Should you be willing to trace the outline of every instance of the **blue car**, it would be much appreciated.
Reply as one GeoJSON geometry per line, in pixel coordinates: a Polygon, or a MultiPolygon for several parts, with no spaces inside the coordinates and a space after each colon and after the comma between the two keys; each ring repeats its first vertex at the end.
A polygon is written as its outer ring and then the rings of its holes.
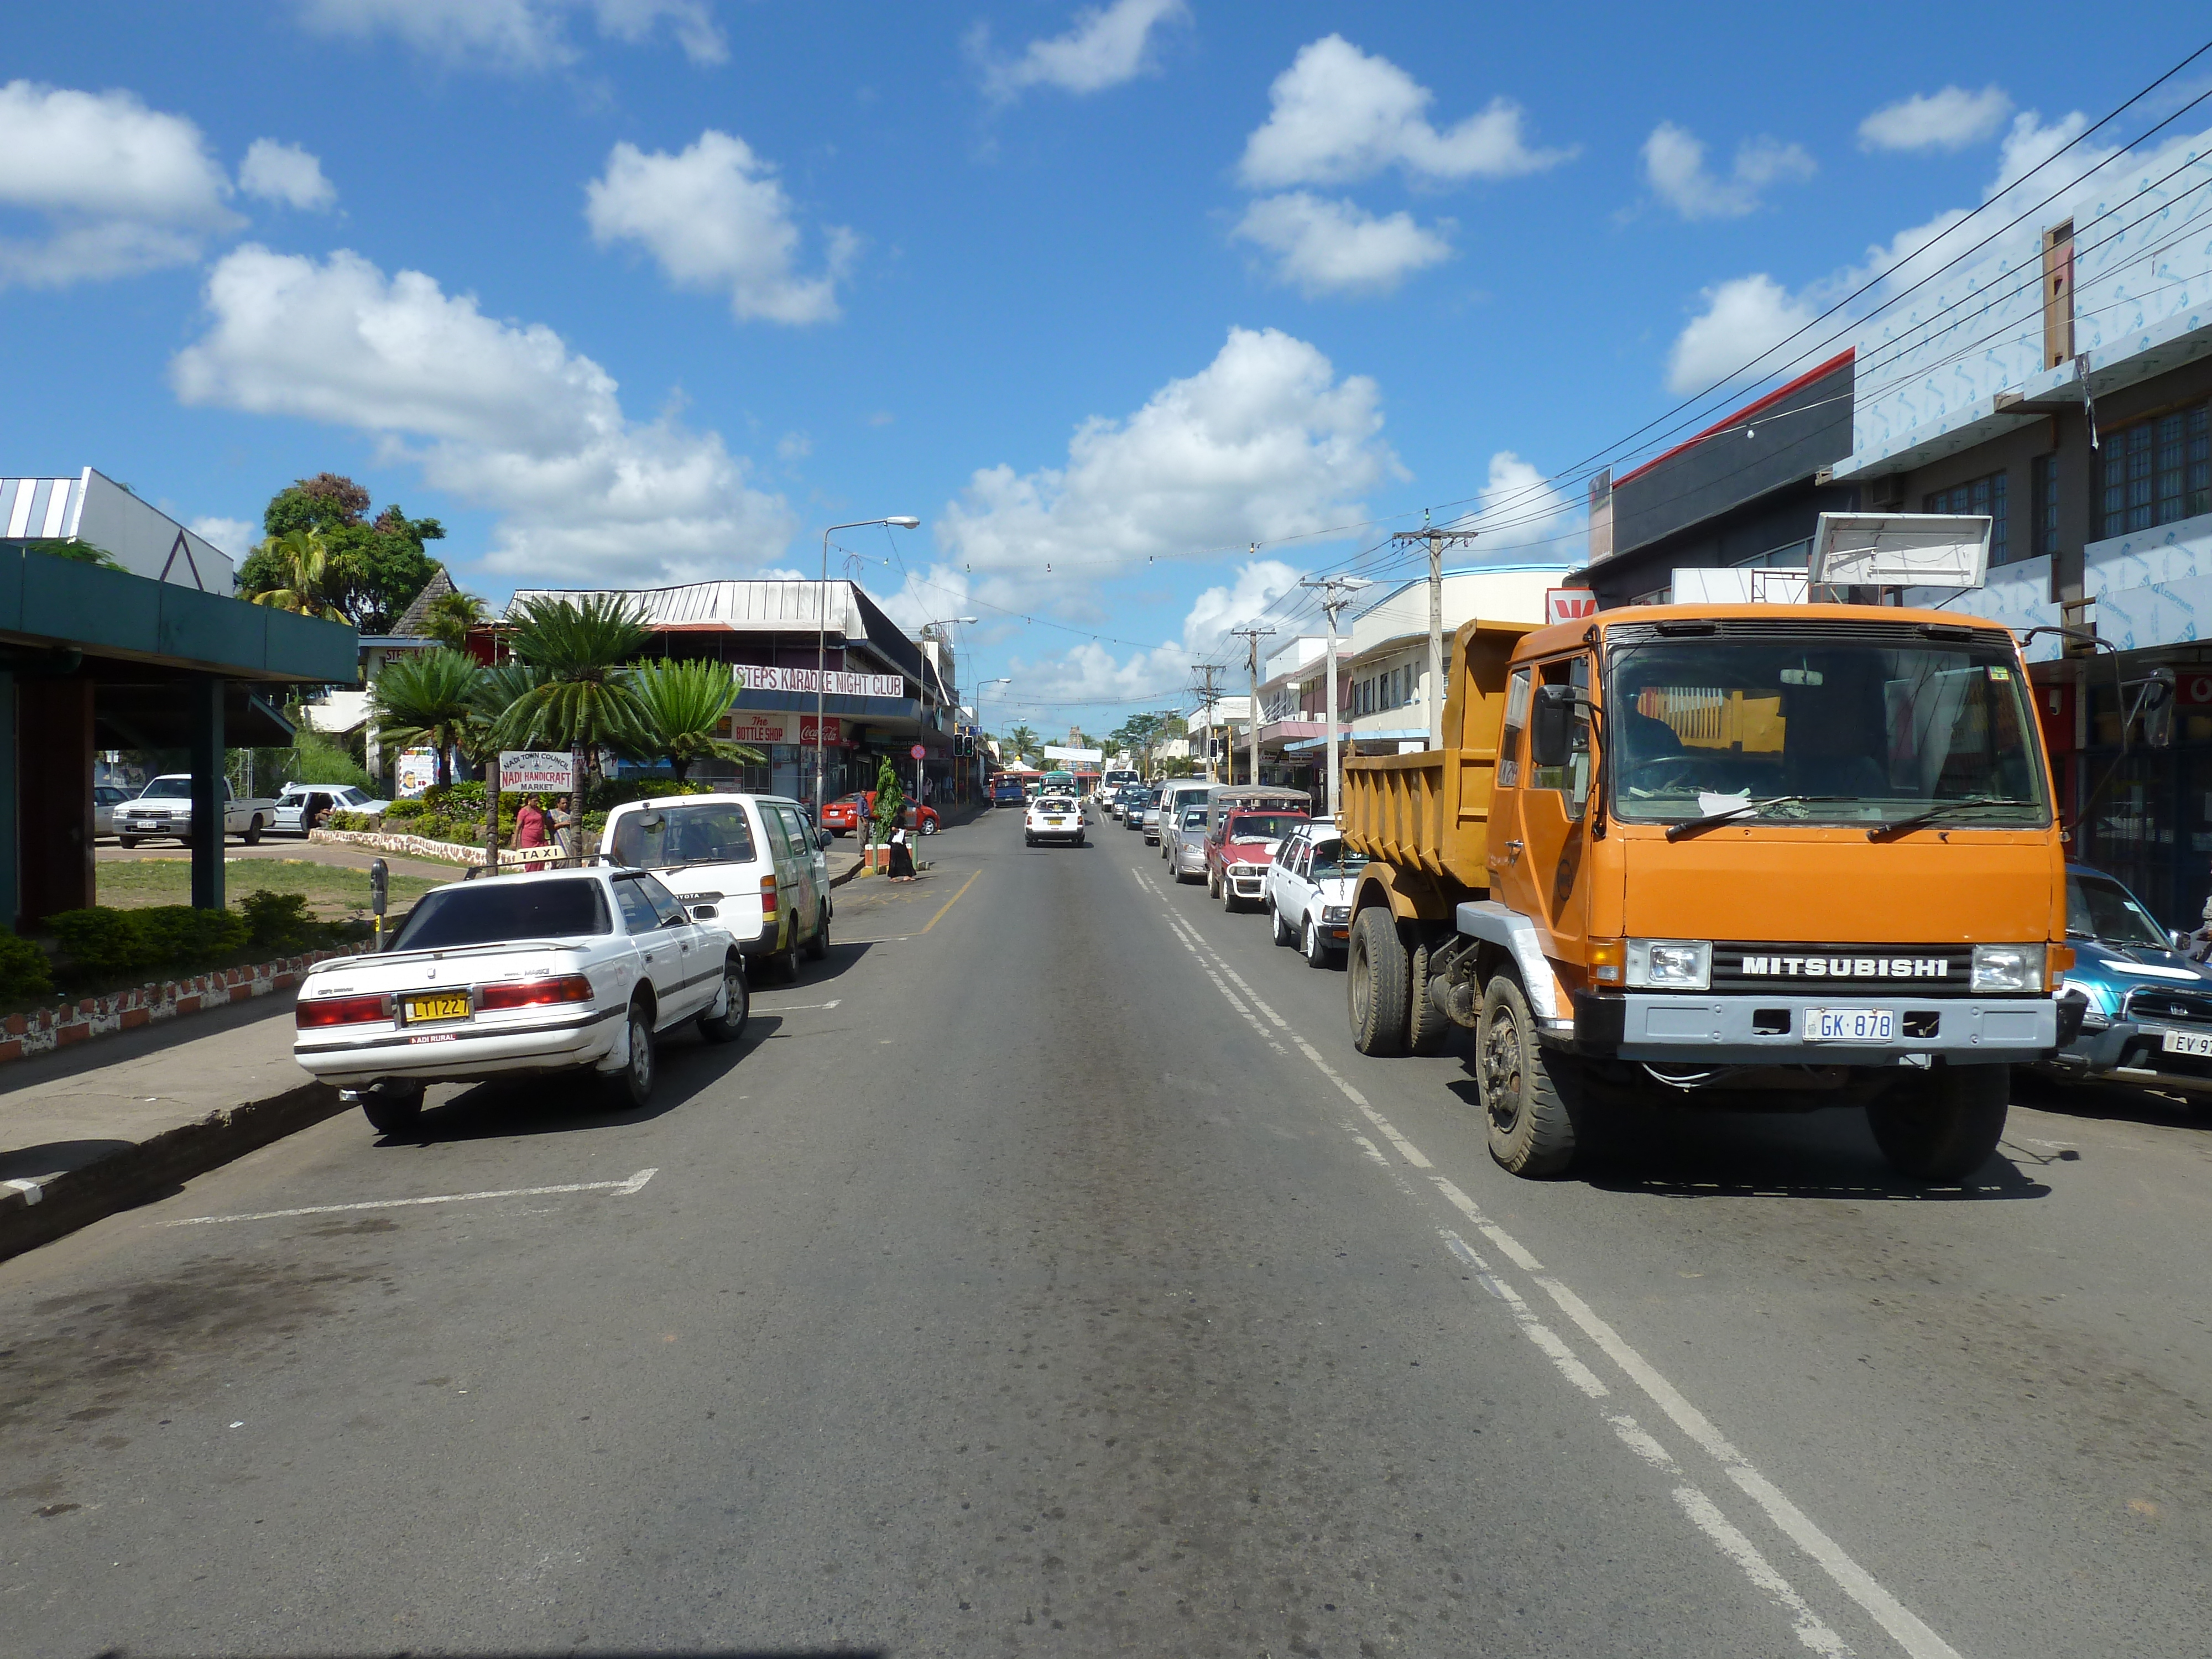
{"type": "Polygon", "coordinates": [[[2061,1048],[2044,1069],[2058,1079],[2075,1082],[2109,1081],[2186,1095],[2197,1112],[2212,1112],[2212,972],[2181,951],[2137,898],[2110,874],[2081,866],[2068,866],[2068,935],[2077,957],[2062,989],[2061,1048]],[[2068,1004],[2078,1004],[2079,1034],[2069,1036],[2068,1004]]]}

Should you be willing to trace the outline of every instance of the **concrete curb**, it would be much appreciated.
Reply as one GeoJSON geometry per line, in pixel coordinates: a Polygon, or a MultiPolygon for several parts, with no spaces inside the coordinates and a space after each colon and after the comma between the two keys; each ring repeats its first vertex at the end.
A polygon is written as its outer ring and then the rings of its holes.
{"type": "Polygon", "coordinates": [[[180,1183],[345,1110],[333,1087],[311,1081],[264,1100],[242,1103],[42,1182],[0,1182],[0,1260],[9,1259],[112,1214],[157,1197],[180,1183]]]}
{"type": "Polygon", "coordinates": [[[349,945],[205,972],[178,980],[161,981],[15,1015],[0,1021],[0,1064],[23,1059],[257,997],[287,990],[297,985],[312,965],[331,957],[356,953],[358,947],[349,945]]]}

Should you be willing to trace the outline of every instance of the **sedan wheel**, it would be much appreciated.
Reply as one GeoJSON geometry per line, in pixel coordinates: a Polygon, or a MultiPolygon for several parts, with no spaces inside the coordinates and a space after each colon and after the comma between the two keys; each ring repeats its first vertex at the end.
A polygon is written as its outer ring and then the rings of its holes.
{"type": "Polygon", "coordinates": [[[740,959],[733,954],[726,960],[724,980],[724,1013],[719,1016],[706,1012],[698,1016],[697,1024],[702,1035],[710,1041],[726,1043],[740,1037],[750,1016],[749,985],[740,959]]]}
{"type": "Polygon", "coordinates": [[[629,1014],[628,1063],[608,1080],[618,1109],[639,1109],[647,1105],[656,1077],[657,1066],[652,1018],[647,1005],[641,1000],[632,1004],[629,1014]]]}
{"type": "Polygon", "coordinates": [[[362,1092],[360,1098],[364,1115],[378,1133],[391,1136],[404,1135],[416,1129],[423,1107],[425,1090],[422,1085],[389,1084],[377,1085],[362,1092]]]}
{"type": "Polygon", "coordinates": [[[939,832],[939,822],[933,817],[924,819],[920,826],[920,833],[925,836],[933,836],[939,832]]]}

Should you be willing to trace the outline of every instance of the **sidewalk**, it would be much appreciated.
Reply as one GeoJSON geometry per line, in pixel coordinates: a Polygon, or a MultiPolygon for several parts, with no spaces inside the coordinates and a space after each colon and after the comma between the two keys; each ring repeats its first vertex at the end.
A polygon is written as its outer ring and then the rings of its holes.
{"type": "Polygon", "coordinates": [[[176,1184],[340,1111],[335,1091],[313,1082],[292,1062],[291,998],[264,998],[196,1016],[185,1024],[145,1027],[88,1048],[73,1048],[16,1062],[0,1074],[0,1260],[20,1253],[102,1217],[173,1189],[176,1184]]]}

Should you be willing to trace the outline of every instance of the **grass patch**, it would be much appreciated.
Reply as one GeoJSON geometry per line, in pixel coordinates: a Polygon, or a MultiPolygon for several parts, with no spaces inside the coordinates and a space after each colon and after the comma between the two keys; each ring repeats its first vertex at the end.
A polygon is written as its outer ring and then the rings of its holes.
{"type": "MultiPolygon", "coordinates": [[[[369,872],[303,860],[226,860],[225,890],[233,901],[257,889],[302,896],[319,919],[331,921],[366,917],[369,913],[369,872]]],[[[120,909],[191,903],[191,866],[189,857],[101,861],[96,866],[98,904],[120,909]]],[[[389,913],[396,915],[411,907],[413,900],[442,883],[437,879],[393,872],[389,877],[389,913]]]]}

